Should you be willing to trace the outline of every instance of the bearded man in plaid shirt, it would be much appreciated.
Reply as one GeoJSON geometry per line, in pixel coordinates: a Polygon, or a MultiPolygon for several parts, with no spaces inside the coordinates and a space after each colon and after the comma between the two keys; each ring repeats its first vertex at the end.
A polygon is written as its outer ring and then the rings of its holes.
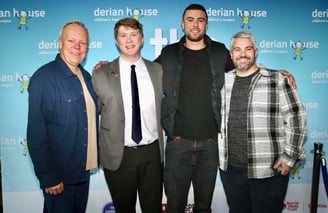
{"type": "Polygon", "coordinates": [[[242,31],[235,34],[231,40],[230,54],[235,66],[234,70],[225,74],[225,85],[222,89],[222,119],[221,132],[219,136],[219,152],[220,174],[230,213],[277,213],[282,211],[284,199],[287,191],[289,179],[289,172],[298,160],[305,158],[305,149],[303,148],[304,138],[306,134],[306,112],[296,90],[292,88],[288,82],[288,78],[279,72],[269,70],[255,63],[258,52],[255,39],[252,33],[248,31],[242,31]]]}

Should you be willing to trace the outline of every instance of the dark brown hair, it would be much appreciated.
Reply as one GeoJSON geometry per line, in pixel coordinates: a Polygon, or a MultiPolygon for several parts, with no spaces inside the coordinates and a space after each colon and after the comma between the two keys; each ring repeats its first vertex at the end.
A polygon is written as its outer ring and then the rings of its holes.
{"type": "Polygon", "coordinates": [[[200,10],[204,12],[206,17],[206,24],[208,21],[208,16],[205,8],[203,8],[205,7],[199,4],[191,4],[187,7],[186,7],[184,11],[182,17],[182,21],[184,18],[185,14],[187,10],[200,10]]]}

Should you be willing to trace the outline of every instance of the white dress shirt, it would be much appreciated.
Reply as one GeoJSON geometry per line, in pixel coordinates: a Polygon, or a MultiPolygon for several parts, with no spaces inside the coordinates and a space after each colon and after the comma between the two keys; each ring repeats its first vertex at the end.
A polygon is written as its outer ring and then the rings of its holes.
{"type": "Polygon", "coordinates": [[[120,69],[120,73],[121,87],[123,99],[125,122],[125,146],[133,147],[134,146],[146,145],[151,143],[158,139],[157,122],[155,102],[154,89],[147,69],[141,57],[135,64],[134,62],[135,67],[138,85],[140,107],[141,115],[141,119],[142,139],[138,145],[133,141],[131,137],[132,129],[132,104],[131,85],[130,81],[131,63],[127,62],[120,58],[119,63],[120,69]]]}

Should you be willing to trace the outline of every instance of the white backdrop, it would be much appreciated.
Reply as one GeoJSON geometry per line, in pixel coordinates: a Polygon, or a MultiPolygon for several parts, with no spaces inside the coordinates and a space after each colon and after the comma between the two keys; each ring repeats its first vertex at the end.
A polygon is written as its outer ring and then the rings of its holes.
{"type": "MultiPolygon", "coordinates": [[[[26,145],[27,101],[28,96],[26,88],[30,77],[38,67],[53,59],[58,51],[57,41],[60,28],[65,22],[75,19],[83,21],[91,32],[91,41],[88,55],[83,67],[91,72],[93,66],[100,60],[112,60],[119,55],[114,43],[113,28],[116,21],[121,18],[135,16],[139,11],[138,20],[144,25],[145,43],[142,51],[145,58],[153,60],[164,46],[177,41],[183,34],[180,25],[181,18],[184,8],[195,1],[184,0],[149,1],[145,0],[134,1],[130,0],[79,0],[63,1],[25,0],[27,1],[14,0],[8,1],[0,0],[0,98],[0,138],[4,208],[4,213],[31,212],[41,212],[43,203],[42,195],[35,177],[26,145]],[[21,23],[22,17],[26,17],[26,23],[21,23]]],[[[196,2],[203,4],[207,10],[209,18],[208,35],[229,47],[229,39],[234,33],[243,29],[252,31],[257,36],[259,51],[258,62],[270,68],[287,70],[293,73],[297,81],[298,89],[308,114],[308,134],[305,144],[307,151],[306,161],[301,164],[299,169],[292,171],[284,212],[309,212],[311,190],[313,155],[313,143],[323,143],[325,153],[328,149],[328,103],[327,96],[328,82],[327,43],[328,27],[328,0],[291,0],[287,1],[279,0],[263,1],[259,0],[247,1],[200,0],[196,2]],[[249,24],[242,26],[242,18],[249,13],[249,24]]],[[[113,212],[110,196],[101,171],[91,176],[90,196],[87,213],[113,212]]],[[[213,202],[213,212],[228,212],[220,181],[218,177],[213,202]]],[[[328,206],[327,198],[321,178],[319,188],[318,213],[327,212],[328,206]]],[[[193,197],[191,192],[186,212],[192,212],[193,197]]],[[[165,197],[163,203],[163,212],[165,212],[165,197]]]]}

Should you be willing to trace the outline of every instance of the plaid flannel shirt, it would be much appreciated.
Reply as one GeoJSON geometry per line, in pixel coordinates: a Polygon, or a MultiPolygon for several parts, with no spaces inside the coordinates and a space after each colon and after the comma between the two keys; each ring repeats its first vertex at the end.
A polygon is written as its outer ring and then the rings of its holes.
{"type": "MultiPolygon", "coordinates": [[[[291,167],[293,167],[297,160],[305,158],[305,149],[303,148],[304,138],[306,134],[306,111],[296,91],[290,85],[287,78],[276,71],[271,71],[261,67],[260,71],[253,77],[250,85],[248,103],[247,121],[248,173],[248,178],[263,178],[272,177],[280,172],[272,168],[275,162],[279,160],[291,167]]],[[[221,89],[222,101],[222,106],[221,111],[222,117],[221,132],[218,140],[220,169],[226,171],[228,164],[228,150],[227,127],[228,118],[230,110],[230,102],[231,94],[236,74],[236,69],[225,74],[225,86],[221,89]]]]}

